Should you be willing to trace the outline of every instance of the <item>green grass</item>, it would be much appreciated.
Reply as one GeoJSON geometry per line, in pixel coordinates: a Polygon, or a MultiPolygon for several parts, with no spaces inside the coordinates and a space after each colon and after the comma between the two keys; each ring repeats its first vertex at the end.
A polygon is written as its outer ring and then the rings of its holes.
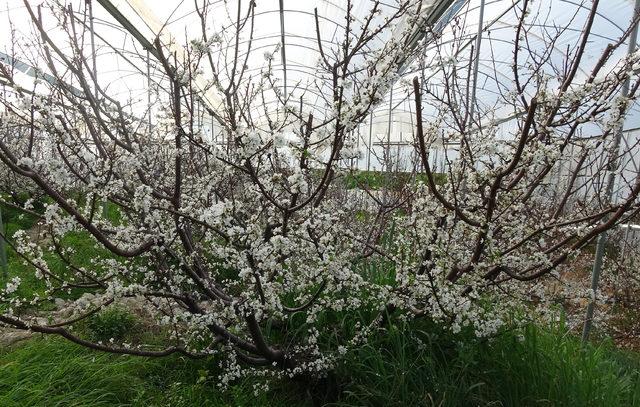
{"type": "Polygon", "coordinates": [[[37,338],[0,352],[0,405],[4,407],[21,406],[217,406],[297,405],[298,395],[291,396],[276,386],[271,393],[254,396],[250,381],[240,382],[223,394],[216,386],[216,381],[211,372],[215,367],[211,360],[193,360],[175,356],[158,359],[153,359],[111,355],[85,349],[61,339],[47,338],[37,338]],[[276,393],[278,398],[273,400],[276,393]]]}
{"type": "Polygon", "coordinates": [[[423,405],[446,406],[488,405],[507,406],[640,406],[640,356],[617,350],[607,343],[582,347],[576,337],[567,336],[561,328],[545,329],[529,326],[522,330],[506,332],[492,340],[474,340],[467,336],[453,335],[428,324],[414,324],[390,328],[384,337],[349,355],[341,369],[343,375],[351,378],[344,390],[343,399],[338,405],[381,405],[390,406],[423,405]]]}
{"type": "Polygon", "coordinates": [[[2,211],[2,217],[5,235],[11,237],[17,230],[25,230],[31,228],[37,221],[36,217],[28,214],[25,214],[14,208],[0,204],[0,211],[2,211]]]}
{"type": "MultiPolygon", "coordinates": [[[[22,281],[16,294],[22,297],[31,298],[36,294],[43,297],[46,289],[46,284],[44,280],[35,277],[35,268],[29,264],[25,264],[24,260],[16,254],[12,248],[8,246],[8,279],[19,276],[22,281]]],[[[61,242],[62,247],[74,247],[74,252],[68,256],[73,264],[79,267],[90,267],[92,259],[111,256],[106,249],[95,243],[95,240],[89,238],[88,232],[71,232],[64,236],[61,242]]],[[[50,270],[57,275],[64,276],[70,273],[68,266],[56,253],[45,251],[43,256],[48,265],[50,270]]],[[[58,291],[56,297],[64,299],[77,299],[88,290],[74,288],[69,291],[58,291]]],[[[0,275],[0,284],[4,284],[4,279],[0,275]]]]}
{"type": "MultiPolygon", "coordinates": [[[[346,406],[464,406],[483,405],[508,406],[640,406],[640,359],[637,354],[625,353],[604,342],[582,348],[577,338],[566,335],[562,327],[544,328],[529,326],[522,330],[507,331],[492,340],[476,340],[465,334],[453,335],[427,320],[391,326],[362,348],[349,352],[336,370],[332,382],[339,396],[327,405],[346,406]]],[[[255,396],[250,378],[239,381],[224,393],[215,386],[217,368],[213,360],[191,360],[181,357],[154,359],[109,355],[88,350],[55,338],[37,338],[0,352],[0,405],[6,406],[281,406],[313,405],[309,394],[326,394],[326,387],[307,392],[296,382],[273,382],[270,392],[255,396]]]]}

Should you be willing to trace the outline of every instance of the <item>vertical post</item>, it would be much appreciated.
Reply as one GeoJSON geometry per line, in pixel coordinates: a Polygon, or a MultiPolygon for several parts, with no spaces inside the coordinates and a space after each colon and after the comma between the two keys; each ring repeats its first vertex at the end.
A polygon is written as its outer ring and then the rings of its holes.
{"type": "MultiPolygon", "coordinates": [[[[600,274],[602,268],[604,252],[607,239],[606,232],[601,232],[597,238],[595,259],[592,271],[591,283],[592,297],[588,305],[582,335],[583,344],[588,340],[592,326],[596,300],[596,292],[598,288],[600,274]]],[[[619,146],[623,135],[624,125],[623,119],[616,131],[609,157],[608,170],[605,187],[605,193],[610,202],[613,198],[613,191],[615,180],[615,170],[619,167],[618,156],[619,146]]],[[[630,56],[636,49],[638,30],[638,25],[635,23],[630,37],[627,55],[630,56]]],[[[629,94],[630,79],[628,77],[624,82],[621,91],[622,96],[625,97],[629,94]]],[[[637,16],[640,12],[640,0],[636,0],[635,4],[633,17],[637,16]]]]}
{"type": "Polygon", "coordinates": [[[387,139],[387,155],[386,157],[387,161],[386,166],[386,170],[389,174],[392,170],[391,155],[391,136],[392,122],[393,100],[393,85],[390,90],[390,97],[388,114],[387,139]]]}
{"type": "Polygon", "coordinates": [[[152,115],[151,108],[151,98],[152,86],[151,82],[150,61],[150,54],[147,48],[146,55],[146,69],[147,89],[147,93],[148,115],[148,121],[149,133],[151,132],[152,122],[151,113],[152,115]]]}
{"type": "MultiPolygon", "coordinates": [[[[92,0],[86,0],[86,6],[88,11],[89,17],[90,38],[91,48],[91,54],[93,75],[94,85],[94,97],[97,104],[99,97],[99,92],[97,74],[97,59],[95,41],[94,20],[92,4],[92,0]]],[[[107,200],[104,200],[101,205],[102,207],[102,217],[105,219],[108,213],[108,209],[107,200]]],[[[99,133],[100,129],[100,126],[96,126],[99,133]]]]}
{"type": "Polygon", "coordinates": [[[367,149],[367,172],[371,171],[370,170],[370,164],[372,149],[372,127],[373,113],[373,109],[370,114],[369,123],[369,133],[367,149]]]}
{"type": "Polygon", "coordinates": [[[199,132],[202,132],[201,113],[200,108],[201,104],[199,101],[199,99],[196,99],[194,103],[196,104],[196,122],[197,128],[199,132]]]}
{"type": "Polygon", "coordinates": [[[98,95],[97,72],[96,49],[95,42],[94,25],[94,21],[92,5],[92,0],[86,0],[86,4],[88,11],[89,15],[90,33],[91,44],[92,64],[94,79],[95,83],[94,84],[94,95],[97,102],[98,95]]]}
{"type": "Polygon", "coordinates": [[[392,162],[391,151],[391,136],[392,122],[393,100],[393,84],[390,90],[388,116],[387,129],[386,152],[383,157],[386,162],[382,164],[387,168],[384,169],[384,173],[382,178],[386,184],[383,188],[383,195],[382,200],[383,204],[387,204],[389,200],[389,190],[391,183],[392,162]]]}
{"type": "MultiPolygon", "coordinates": [[[[473,74],[471,90],[471,95],[468,101],[468,128],[470,129],[473,124],[475,112],[477,84],[480,54],[482,39],[483,25],[485,0],[481,0],[479,8],[478,26],[476,38],[473,66],[473,74]]],[[[463,177],[460,188],[461,199],[464,199],[467,191],[467,186],[466,177],[463,177]]],[[[462,157],[464,153],[463,143],[467,143],[464,138],[461,140],[459,152],[460,156],[462,157]]]]}
{"type": "MultiPolygon", "coordinates": [[[[354,168],[355,158],[352,156],[350,159],[350,170],[353,170],[354,168]]],[[[351,141],[353,137],[355,132],[356,131],[352,130],[349,133],[349,138],[351,141]]]]}
{"type": "Polygon", "coordinates": [[[628,247],[629,232],[631,228],[631,224],[627,223],[625,227],[625,231],[621,250],[620,258],[624,260],[626,252],[627,245],[628,247]]]}
{"type": "Polygon", "coordinates": [[[400,167],[401,155],[401,144],[403,140],[402,135],[402,131],[400,131],[399,134],[400,138],[397,142],[397,146],[396,161],[397,159],[396,168],[396,172],[405,171],[404,164],[402,168],[400,167]]]}
{"type": "Polygon", "coordinates": [[[472,92],[469,104],[469,123],[471,124],[473,121],[473,117],[475,113],[476,93],[478,74],[479,63],[481,44],[482,40],[483,22],[484,14],[485,0],[481,0],[479,8],[479,13],[478,28],[477,32],[474,57],[473,78],[473,85],[470,92],[472,92]]]}
{"type": "Polygon", "coordinates": [[[359,170],[360,168],[360,143],[361,131],[361,127],[359,124],[357,127],[357,136],[356,149],[358,153],[357,157],[356,158],[356,170],[359,170]]]}
{"type": "Polygon", "coordinates": [[[214,145],[216,145],[217,147],[218,141],[218,135],[216,132],[214,135],[214,117],[215,116],[211,115],[211,129],[210,131],[211,135],[214,145]]]}
{"type": "Polygon", "coordinates": [[[284,90],[284,98],[286,101],[288,92],[287,85],[287,68],[286,61],[285,38],[285,30],[284,15],[284,11],[283,0],[279,0],[280,27],[281,31],[281,61],[283,68],[284,90]]]}
{"type": "Polygon", "coordinates": [[[2,217],[2,209],[0,206],[0,267],[2,271],[2,276],[5,282],[8,278],[8,265],[7,256],[6,235],[5,236],[6,231],[4,225],[2,217]]]}

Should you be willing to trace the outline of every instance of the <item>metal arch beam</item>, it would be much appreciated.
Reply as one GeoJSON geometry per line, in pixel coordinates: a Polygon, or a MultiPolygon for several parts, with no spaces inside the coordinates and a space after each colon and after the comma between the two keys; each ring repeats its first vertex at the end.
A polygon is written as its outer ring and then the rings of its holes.
{"type": "Polygon", "coordinates": [[[288,95],[287,80],[287,73],[286,50],[285,36],[284,19],[284,11],[283,0],[279,0],[280,27],[281,45],[281,61],[283,68],[284,91],[284,95],[285,101],[288,95]]]}
{"type": "MultiPolygon", "coordinates": [[[[157,39],[172,51],[181,56],[187,56],[185,49],[172,40],[171,35],[165,30],[165,26],[160,22],[151,9],[147,5],[144,0],[97,0],[100,5],[147,50],[158,59],[160,55],[153,43],[157,39]],[[115,3],[126,4],[144,23],[155,37],[151,38],[144,34],[132,23],[131,18],[123,14],[115,3]]],[[[438,24],[437,28],[441,29],[455,15],[457,11],[467,0],[433,0],[430,6],[431,10],[421,23],[422,26],[438,24]]],[[[195,82],[196,86],[201,93],[201,99],[210,114],[220,118],[224,98],[219,92],[207,86],[202,79],[198,78],[195,82]]],[[[281,33],[282,48],[281,52],[284,75],[284,85],[286,90],[287,84],[286,50],[284,39],[285,34],[284,27],[284,13],[283,0],[279,0],[280,9],[281,33]]],[[[409,48],[413,50],[427,35],[426,30],[418,29],[414,34],[409,44],[409,48]]],[[[402,72],[410,61],[401,61],[402,72]]]]}
{"type": "MultiPolygon", "coordinates": [[[[53,76],[47,73],[42,71],[38,68],[30,65],[0,51],[0,63],[14,68],[28,76],[29,76],[35,79],[41,79],[54,86],[58,84],[59,80],[53,76]]],[[[83,91],[70,85],[66,84],[64,85],[68,86],[72,94],[79,97],[84,95],[83,91]]]]}
{"type": "Polygon", "coordinates": [[[154,57],[159,58],[158,52],[152,42],[136,28],[134,24],[118,10],[118,7],[113,4],[111,0],[96,0],[115,20],[139,42],[145,50],[149,51],[154,57]]]}
{"type": "MultiPolygon", "coordinates": [[[[97,0],[102,7],[113,17],[151,54],[158,59],[160,56],[156,48],[153,44],[157,38],[162,45],[167,47],[171,52],[175,52],[182,60],[186,60],[187,51],[172,38],[171,34],[164,29],[165,25],[161,23],[157,17],[147,5],[144,0],[97,0]],[[124,15],[114,3],[124,3],[141,19],[154,36],[150,38],[135,27],[130,18],[124,15]]],[[[200,99],[209,113],[218,118],[222,117],[223,102],[224,98],[218,91],[211,87],[208,87],[202,78],[196,78],[194,82],[198,91],[200,91],[200,99]]]]}
{"type": "MultiPolygon", "coordinates": [[[[443,30],[441,29],[450,22],[462,6],[467,0],[434,0],[430,6],[431,10],[427,17],[423,18],[419,25],[422,26],[419,28],[435,25],[435,31],[443,30]]],[[[407,57],[400,61],[400,73],[402,73],[408,66],[411,62],[410,57],[421,41],[428,37],[428,30],[418,29],[413,34],[407,46],[408,52],[407,57]]]]}
{"type": "MultiPolygon", "coordinates": [[[[427,16],[422,18],[416,29],[412,34],[406,47],[407,51],[407,56],[400,60],[398,66],[399,66],[398,73],[403,74],[412,61],[412,56],[413,52],[419,45],[421,41],[428,37],[428,31],[424,28],[432,25],[436,25],[435,30],[440,30],[452,20],[464,3],[469,0],[431,0],[429,5],[427,6],[430,10],[427,16]]],[[[395,29],[402,29],[403,24],[400,22],[395,29]]],[[[393,38],[395,33],[391,33],[393,38]]]]}

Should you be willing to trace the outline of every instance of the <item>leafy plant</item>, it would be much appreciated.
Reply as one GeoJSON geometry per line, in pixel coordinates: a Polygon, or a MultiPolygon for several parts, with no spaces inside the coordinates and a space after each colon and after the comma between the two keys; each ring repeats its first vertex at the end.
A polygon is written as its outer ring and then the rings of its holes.
{"type": "Polygon", "coordinates": [[[136,325],[136,318],[128,311],[119,307],[110,307],[90,317],[87,321],[87,327],[94,339],[100,341],[108,341],[111,339],[121,341],[131,334],[136,325]]]}

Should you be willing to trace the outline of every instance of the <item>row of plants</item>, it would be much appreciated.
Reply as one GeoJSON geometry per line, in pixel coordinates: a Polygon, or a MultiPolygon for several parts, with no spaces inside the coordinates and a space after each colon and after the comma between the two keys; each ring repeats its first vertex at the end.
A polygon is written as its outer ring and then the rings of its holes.
{"type": "MultiPolygon", "coordinates": [[[[220,359],[215,357],[196,360],[173,356],[163,359],[147,359],[100,354],[57,339],[37,338],[3,351],[0,360],[0,393],[5,394],[0,400],[1,405],[45,405],[53,399],[64,405],[264,405],[299,403],[341,405],[538,405],[634,405],[640,402],[639,357],[635,354],[617,350],[607,341],[585,348],[568,332],[563,320],[554,325],[505,326],[495,336],[479,339],[468,329],[455,334],[448,328],[425,318],[402,322],[402,318],[390,318],[363,346],[350,349],[340,359],[336,367],[323,378],[301,382],[253,377],[238,379],[225,389],[219,387],[220,359]],[[61,383],[69,374],[83,379],[65,385],[61,383]]],[[[108,307],[77,324],[74,329],[83,336],[97,342],[138,343],[152,344],[168,336],[167,332],[149,332],[154,323],[117,305],[108,307]]],[[[322,335],[318,339],[328,348],[337,347],[340,338],[352,336],[357,330],[358,321],[370,320],[375,316],[327,311],[319,317],[322,335]]],[[[62,240],[62,246],[73,249],[72,260],[76,266],[90,266],[95,256],[108,256],[107,252],[101,253],[85,232],[70,232],[62,240]]],[[[22,297],[30,297],[45,290],[44,281],[33,278],[33,271],[10,249],[10,277],[19,276],[25,280],[20,287],[22,297]]],[[[361,273],[368,280],[391,283],[393,265],[379,262],[363,265],[361,273]]],[[[32,227],[36,219],[30,215],[16,213],[8,218],[10,227],[21,228],[32,227]]],[[[44,253],[50,268],[63,276],[67,267],[53,253],[44,253]]],[[[283,331],[288,333],[305,327],[304,321],[293,317],[283,331]]],[[[63,300],[77,300],[86,292],[74,288],[60,296],[63,300]]],[[[280,341],[283,330],[267,328],[265,333],[269,339],[280,341]]],[[[382,246],[390,244],[385,234],[382,246]]]]}
{"type": "MultiPolygon", "coordinates": [[[[532,325],[517,329],[506,329],[491,339],[479,340],[464,332],[454,334],[425,319],[415,322],[390,325],[370,343],[347,353],[334,372],[312,384],[273,380],[268,391],[256,390],[256,378],[239,379],[224,391],[219,388],[216,360],[210,359],[193,359],[177,356],[165,358],[139,358],[94,352],[56,338],[36,338],[0,352],[0,404],[4,406],[196,406],[278,406],[297,405],[368,406],[445,406],[490,405],[508,406],[539,405],[570,406],[640,406],[640,356],[618,350],[607,341],[584,347],[567,330],[561,321],[552,326],[539,327],[532,325]]],[[[89,329],[98,335],[128,332],[138,336],[142,333],[133,329],[134,317],[112,310],[91,322],[89,329]]]]}
{"type": "MultiPolygon", "coordinates": [[[[390,190],[399,190],[415,183],[421,182],[426,184],[428,182],[426,174],[422,173],[400,172],[391,172],[393,173],[378,171],[353,170],[343,175],[342,182],[347,189],[362,189],[379,190],[384,188],[390,190]]],[[[432,173],[435,185],[444,185],[448,179],[446,173],[432,173]]]]}

